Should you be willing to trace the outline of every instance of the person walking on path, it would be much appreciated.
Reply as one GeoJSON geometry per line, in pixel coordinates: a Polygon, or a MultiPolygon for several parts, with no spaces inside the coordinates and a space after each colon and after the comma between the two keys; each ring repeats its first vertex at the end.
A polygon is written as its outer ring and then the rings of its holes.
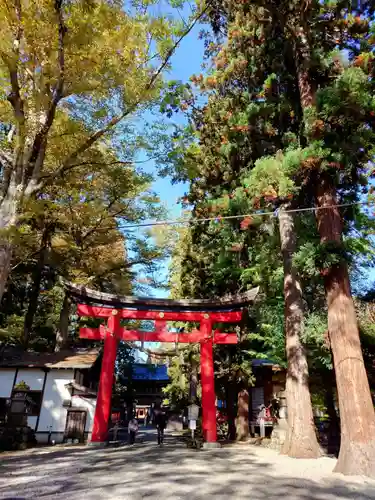
{"type": "Polygon", "coordinates": [[[165,409],[163,409],[161,405],[154,408],[154,421],[157,428],[158,444],[158,445],[162,445],[164,441],[164,431],[166,427],[167,423],[167,417],[165,409]]]}
{"type": "Polygon", "coordinates": [[[128,428],[129,440],[129,444],[131,445],[135,443],[136,435],[138,433],[139,427],[137,419],[133,416],[133,418],[129,421],[128,428]]]}

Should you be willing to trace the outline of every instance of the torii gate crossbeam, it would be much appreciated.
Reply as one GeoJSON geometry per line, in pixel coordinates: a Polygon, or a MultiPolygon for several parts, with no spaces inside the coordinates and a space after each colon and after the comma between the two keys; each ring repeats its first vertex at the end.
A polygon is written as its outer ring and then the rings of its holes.
{"type": "Polygon", "coordinates": [[[126,341],[200,343],[201,353],[202,416],[203,435],[206,443],[216,443],[217,439],[216,418],[216,402],[214,381],[213,344],[237,344],[237,334],[223,333],[213,330],[213,323],[231,323],[240,322],[242,315],[242,311],[213,312],[165,311],[157,311],[129,309],[119,309],[78,304],[78,315],[88,317],[107,318],[107,324],[96,329],[92,328],[80,328],[80,337],[93,340],[104,340],[104,350],[94,422],[91,441],[98,444],[107,442],[108,426],[111,408],[111,403],[114,369],[117,351],[117,344],[121,339],[126,341]],[[121,319],[150,320],[155,320],[155,330],[151,332],[146,332],[135,330],[128,330],[120,325],[121,319]],[[177,333],[169,332],[166,327],[166,321],[186,321],[199,322],[200,328],[189,333],[177,333]]]}

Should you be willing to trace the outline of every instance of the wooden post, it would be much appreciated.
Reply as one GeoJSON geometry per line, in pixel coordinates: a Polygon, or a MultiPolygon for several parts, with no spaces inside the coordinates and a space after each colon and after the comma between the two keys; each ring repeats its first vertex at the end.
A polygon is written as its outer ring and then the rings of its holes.
{"type": "Polygon", "coordinates": [[[260,431],[260,436],[261,438],[265,438],[265,421],[263,417],[261,417],[260,420],[260,425],[259,423],[260,431]]]}
{"type": "MultiPolygon", "coordinates": [[[[202,416],[203,436],[206,443],[209,446],[217,442],[216,413],[214,378],[213,349],[213,339],[212,338],[207,338],[200,343],[201,349],[201,373],[202,395],[202,416]]],[[[206,319],[201,321],[201,333],[205,336],[212,333],[212,325],[211,320],[206,319]]]]}
{"type": "Polygon", "coordinates": [[[111,409],[112,391],[115,362],[117,353],[117,336],[120,326],[120,318],[117,311],[113,309],[112,314],[108,319],[107,328],[104,343],[104,350],[100,378],[99,387],[92,433],[91,443],[106,443],[108,435],[108,426],[111,409]]]}

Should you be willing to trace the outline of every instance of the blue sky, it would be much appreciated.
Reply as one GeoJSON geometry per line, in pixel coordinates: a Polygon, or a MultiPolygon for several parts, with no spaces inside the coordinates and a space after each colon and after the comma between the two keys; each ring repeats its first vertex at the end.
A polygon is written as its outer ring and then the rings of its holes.
{"type": "MultiPolygon", "coordinates": [[[[186,83],[193,74],[202,73],[202,69],[204,46],[203,40],[199,40],[199,32],[203,26],[198,24],[181,43],[171,61],[172,67],[171,71],[165,75],[165,78],[171,80],[180,80],[186,83]]],[[[175,219],[181,215],[181,206],[176,200],[184,195],[186,188],[183,184],[172,184],[169,178],[157,178],[156,166],[152,160],[143,166],[144,170],[151,173],[156,177],[152,187],[155,192],[159,195],[161,202],[165,205],[168,210],[168,218],[175,219]]],[[[370,283],[375,280],[375,270],[367,268],[364,279],[370,283]]],[[[183,113],[173,115],[170,121],[181,124],[184,120],[183,113]]],[[[158,290],[151,295],[162,297],[168,296],[168,291],[158,290]]],[[[167,279],[169,262],[166,262],[162,271],[165,279],[167,279]]],[[[146,116],[144,122],[149,121],[150,117],[146,116]]]]}
{"type": "MultiPolygon", "coordinates": [[[[198,38],[199,32],[203,27],[198,24],[192,31],[181,43],[172,59],[172,68],[170,72],[164,76],[166,79],[175,80],[188,81],[191,75],[202,72],[203,55],[204,49],[203,41],[198,38]]],[[[157,178],[156,166],[152,160],[144,165],[144,170],[153,174],[156,179],[152,187],[159,194],[161,202],[166,206],[169,212],[169,217],[173,219],[181,216],[181,206],[176,200],[184,195],[186,187],[181,184],[172,184],[168,178],[157,178]]],[[[150,294],[159,297],[167,297],[169,292],[160,290],[154,291],[150,290],[150,294]]],[[[177,123],[183,123],[184,119],[183,114],[176,114],[171,120],[177,123]]],[[[375,279],[375,270],[367,270],[367,280],[370,282],[375,279]]],[[[166,262],[162,271],[166,280],[168,276],[168,268],[169,262],[166,262]]],[[[158,347],[154,344],[145,343],[145,347],[150,348],[158,347]]],[[[143,353],[139,353],[141,360],[145,360],[147,356],[143,353]]],[[[149,120],[149,116],[145,118],[145,122],[149,120]]]]}
{"type": "MultiPolygon", "coordinates": [[[[187,83],[193,74],[202,72],[201,66],[203,62],[203,58],[204,46],[203,41],[198,38],[199,32],[202,28],[202,25],[197,25],[182,41],[171,60],[171,71],[164,75],[166,80],[180,80],[187,83]]],[[[172,184],[169,178],[165,178],[157,177],[157,171],[155,163],[152,160],[141,166],[143,170],[154,175],[155,179],[152,188],[159,196],[162,203],[168,211],[168,217],[173,219],[181,216],[182,206],[176,201],[185,194],[186,188],[182,183],[178,184],[172,184]]],[[[181,124],[185,121],[182,113],[176,113],[170,120],[171,123],[176,123],[181,124]]],[[[153,294],[151,289],[152,295],[160,297],[168,297],[168,291],[157,290],[153,294]]],[[[167,280],[169,262],[166,262],[161,271],[165,280],[167,280]]],[[[144,123],[149,122],[151,115],[145,114],[144,123]]],[[[145,157],[140,155],[139,160],[144,161],[145,157]]],[[[142,127],[142,122],[137,127],[142,127]]],[[[133,235],[137,231],[132,230],[133,235]]]]}
{"type": "MultiPolygon", "coordinates": [[[[172,69],[165,77],[171,80],[180,80],[186,83],[194,73],[200,73],[203,60],[203,53],[204,49],[203,42],[197,38],[202,27],[197,25],[181,43],[172,59],[172,69]]],[[[185,192],[185,188],[183,184],[172,184],[169,178],[157,178],[151,187],[159,194],[161,202],[168,208],[170,218],[175,218],[181,215],[181,206],[177,201],[185,192]]],[[[156,176],[156,168],[154,162],[151,161],[144,165],[144,170],[153,174],[156,176]]],[[[184,118],[182,114],[176,114],[171,120],[177,123],[183,123],[184,118]]],[[[168,291],[158,290],[151,295],[161,297],[168,297],[168,291]]],[[[162,271],[165,279],[167,279],[169,262],[166,262],[162,271]]],[[[146,360],[147,356],[144,353],[138,352],[140,360],[146,360]]],[[[145,343],[145,348],[154,348],[158,345],[145,343]]]]}
{"type": "MultiPolygon", "coordinates": [[[[193,74],[202,72],[201,66],[203,61],[203,41],[198,39],[199,30],[203,29],[201,25],[197,25],[181,43],[171,61],[172,67],[171,71],[165,75],[165,79],[176,80],[180,80],[187,83],[193,74]]],[[[169,209],[171,219],[179,216],[181,212],[181,205],[176,203],[177,198],[181,197],[186,190],[182,184],[172,185],[169,179],[158,178],[154,183],[153,187],[160,196],[162,203],[165,203],[169,209]]],[[[171,119],[171,122],[179,123],[183,123],[184,119],[182,113],[174,115],[171,119]]],[[[155,166],[153,162],[148,162],[146,169],[152,173],[156,172],[155,166]]]]}

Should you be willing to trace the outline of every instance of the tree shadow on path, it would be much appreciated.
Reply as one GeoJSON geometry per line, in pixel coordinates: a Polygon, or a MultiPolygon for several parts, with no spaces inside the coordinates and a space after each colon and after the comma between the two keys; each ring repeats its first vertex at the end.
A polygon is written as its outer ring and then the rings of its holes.
{"type": "Polygon", "coordinates": [[[331,461],[325,474],[317,473],[317,462],[297,461],[249,447],[245,449],[228,448],[206,451],[191,450],[167,440],[166,446],[160,448],[154,444],[143,444],[125,447],[100,449],[86,448],[51,450],[25,453],[3,458],[0,468],[0,499],[15,499],[53,498],[62,499],[148,499],[225,499],[237,499],[268,500],[285,497],[289,500],[323,500],[346,499],[371,500],[375,498],[375,483],[354,481],[350,482],[339,476],[330,473],[331,461]],[[308,479],[311,473],[316,480],[308,479]]]}

